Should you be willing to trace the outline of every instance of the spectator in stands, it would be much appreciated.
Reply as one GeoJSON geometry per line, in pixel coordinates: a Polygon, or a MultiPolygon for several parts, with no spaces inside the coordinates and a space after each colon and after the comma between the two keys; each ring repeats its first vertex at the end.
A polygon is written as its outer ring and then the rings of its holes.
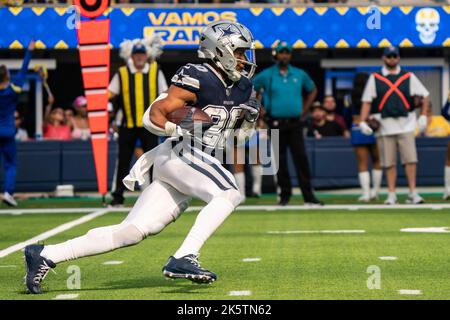
{"type": "Polygon", "coordinates": [[[326,113],[326,120],[329,121],[334,122],[334,121],[341,127],[343,132],[343,136],[348,137],[346,138],[350,137],[350,133],[348,129],[347,128],[344,118],[340,115],[336,113],[336,101],[334,97],[330,95],[328,95],[324,97],[323,101],[322,106],[326,113]]]}
{"type": "MultiPolygon", "coordinates": [[[[414,96],[424,97],[421,113],[418,122],[421,132],[425,129],[427,121],[426,116],[429,105],[429,92],[414,74],[401,69],[399,65],[400,55],[397,47],[387,47],[383,53],[384,66],[381,71],[372,73],[366,85],[362,99],[361,119],[360,127],[363,134],[372,134],[373,130],[366,121],[370,119],[368,114],[372,113],[379,126],[377,134],[377,140],[382,166],[385,168],[389,194],[385,204],[397,204],[397,198],[395,193],[397,173],[396,169],[397,161],[397,148],[400,152],[401,159],[404,166],[408,182],[409,192],[407,203],[417,204],[425,202],[416,190],[416,180],[417,156],[414,133],[416,126],[416,115],[413,109],[414,101],[414,96]]],[[[370,121],[374,127],[374,121],[370,121]]]]}
{"type": "Polygon", "coordinates": [[[64,111],[61,107],[57,107],[53,108],[50,104],[46,107],[45,118],[45,122],[43,130],[43,134],[45,139],[52,140],[65,140],[67,141],[71,139],[71,132],[70,128],[66,123],[64,116],[64,111]]]}
{"type": "Polygon", "coordinates": [[[18,141],[27,141],[29,137],[27,132],[25,129],[21,128],[22,122],[23,121],[22,117],[17,110],[14,113],[14,124],[16,129],[15,140],[18,141]]]}
{"type": "Polygon", "coordinates": [[[341,125],[338,124],[336,120],[328,120],[326,111],[324,107],[319,102],[315,102],[312,107],[312,112],[311,110],[312,118],[308,130],[307,135],[311,137],[315,137],[316,139],[320,139],[323,137],[344,136],[344,131],[341,125]]]}
{"type": "Polygon", "coordinates": [[[75,111],[73,107],[68,107],[64,109],[64,116],[66,124],[68,124],[72,132],[73,119],[75,115],[75,111]]]}
{"type": "MultiPolygon", "coordinates": [[[[70,125],[68,125],[72,128],[71,135],[71,139],[77,139],[86,140],[90,138],[90,131],[89,124],[87,116],[87,99],[83,96],[78,96],[74,101],[72,105],[75,111],[75,114],[71,120],[70,118],[70,125]]],[[[69,124],[69,119],[65,118],[68,122],[69,124]]]]}
{"type": "MultiPolygon", "coordinates": [[[[431,104],[430,102],[430,107],[427,112],[427,125],[425,131],[421,134],[426,137],[446,137],[450,136],[450,125],[446,119],[441,115],[432,115],[431,104]]],[[[419,128],[416,128],[416,136],[420,135],[420,131],[419,128]]]]}
{"type": "Polygon", "coordinates": [[[31,53],[35,47],[35,41],[30,41],[28,48],[23,61],[21,69],[14,79],[11,78],[8,68],[4,65],[0,65],[0,157],[2,160],[5,173],[4,180],[4,189],[3,202],[10,206],[18,206],[13,195],[15,190],[16,174],[16,146],[15,135],[16,131],[14,121],[14,112],[16,109],[18,98],[26,79],[26,75],[31,57],[31,53]]]}
{"type": "Polygon", "coordinates": [[[292,192],[287,159],[288,155],[287,151],[288,146],[292,154],[300,187],[306,205],[323,205],[315,196],[311,183],[309,164],[304,144],[302,120],[309,114],[309,110],[317,94],[316,86],[308,74],[304,71],[291,65],[292,49],[291,45],[284,41],[280,41],[276,47],[274,57],[277,63],[255,76],[254,81],[255,90],[263,94],[263,103],[265,110],[265,121],[270,129],[279,130],[279,169],[277,174],[279,187],[281,191],[279,205],[288,205],[292,192]],[[307,93],[303,97],[303,91],[307,93]]]}
{"type": "Polygon", "coordinates": [[[360,121],[361,101],[362,94],[368,79],[369,79],[369,74],[361,72],[356,74],[353,80],[353,87],[350,95],[345,98],[346,109],[349,113],[351,117],[351,143],[353,147],[357,161],[359,182],[361,187],[362,193],[358,200],[364,202],[369,202],[370,200],[377,199],[380,189],[382,181],[382,172],[378,149],[374,134],[370,135],[364,135],[359,126],[360,121]],[[369,168],[369,157],[372,162],[372,174],[370,177],[369,168]],[[372,180],[373,187],[372,191],[370,190],[371,180],[372,180]]]}

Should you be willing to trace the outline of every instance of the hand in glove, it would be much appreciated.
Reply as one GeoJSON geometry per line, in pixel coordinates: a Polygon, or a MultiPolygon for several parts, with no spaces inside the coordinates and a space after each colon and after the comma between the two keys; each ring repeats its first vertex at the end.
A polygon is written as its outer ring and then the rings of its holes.
{"type": "Polygon", "coordinates": [[[240,104],[239,107],[245,110],[245,114],[244,116],[246,121],[253,123],[254,122],[258,119],[259,114],[261,107],[261,103],[256,98],[252,98],[245,104],[240,104]]]}
{"type": "Polygon", "coordinates": [[[359,126],[361,130],[361,132],[365,135],[372,135],[373,133],[372,127],[371,129],[370,127],[365,121],[361,121],[363,122],[360,122],[359,126]]]}
{"type": "Polygon", "coordinates": [[[427,116],[425,115],[420,115],[420,117],[418,119],[418,126],[420,133],[422,133],[426,130],[427,126],[427,116]]]}

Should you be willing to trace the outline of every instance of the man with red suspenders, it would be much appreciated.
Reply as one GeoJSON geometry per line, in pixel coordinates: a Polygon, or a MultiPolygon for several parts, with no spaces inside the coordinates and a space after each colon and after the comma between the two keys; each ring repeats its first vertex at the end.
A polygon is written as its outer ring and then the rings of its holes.
{"type": "Polygon", "coordinates": [[[420,131],[425,130],[427,123],[426,113],[429,107],[429,92],[413,73],[401,69],[399,65],[399,50],[395,47],[389,47],[384,50],[383,58],[384,66],[380,72],[374,72],[370,77],[367,83],[362,97],[361,120],[360,126],[363,134],[373,134],[373,128],[367,122],[370,113],[372,118],[377,119],[380,125],[376,133],[377,143],[380,154],[381,164],[385,168],[389,194],[385,203],[390,205],[398,203],[395,191],[397,174],[396,170],[397,158],[397,148],[400,153],[401,161],[405,169],[408,182],[409,194],[406,202],[413,204],[424,203],[423,198],[416,192],[416,174],[417,154],[414,133],[418,122],[420,131]],[[417,121],[414,109],[414,96],[424,97],[421,114],[417,121]]]}

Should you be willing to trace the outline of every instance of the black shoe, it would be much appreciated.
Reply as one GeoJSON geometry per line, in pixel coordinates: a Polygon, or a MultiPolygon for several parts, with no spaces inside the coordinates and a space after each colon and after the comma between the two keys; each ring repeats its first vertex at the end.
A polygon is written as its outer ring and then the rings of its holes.
{"type": "Polygon", "coordinates": [[[289,197],[282,197],[281,199],[280,197],[280,201],[279,199],[278,205],[285,206],[289,203],[290,199],[289,197]]]}
{"type": "Polygon", "coordinates": [[[26,270],[25,283],[27,288],[30,293],[35,294],[41,294],[42,292],[40,285],[50,270],[50,268],[55,268],[57,265],[50,260],[43,257],[40,254],[44,247],[43,245],[30,245],[25,247],[24,254],[25,261],[26,265],[26,270]]]}
{"type": "Polygon", "coordinates": [[[163,268],[163,272],[164,276],[174,279],[188,279],[194,282],[199,283],[210,283],[214,282],[217,278],[216,274],[205,269],[201,267],[198,260],[198,255],[190,254],[185,256],[178,259],[172,256],[171,256],[166,264],[163,268]]]}
{"type": "Polygon", "coordinates": [[[113,208],[120,208],[124,207],[124,198],[113,197],[112,201],[109,203],[108,207],[113,208]]]}
{"type": "Polygon", "coordinates": [[[247,195],[246,196],[246,197],[251,198],[259,198],[261,197],[260,194],[258,194],[254,192],[251,193],[247,195]]]}
{"type": "Polygon", "coordinates": [[[316,198],[315,197],[309,200],[305,200],[304,202],[304,205],[313,207],[324,206],[324,203],[316,198]]]}

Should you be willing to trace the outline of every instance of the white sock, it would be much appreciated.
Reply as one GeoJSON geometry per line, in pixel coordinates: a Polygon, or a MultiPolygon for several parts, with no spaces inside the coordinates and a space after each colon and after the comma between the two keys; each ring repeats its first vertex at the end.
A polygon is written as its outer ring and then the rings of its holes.
{"type": "Polygon", "coordinates": [[[445,192],[449,194],[450,194],[450,166],[445,166],[445,192]]]}
{"type": "Polygon", "coordinates": [[[252,166],[253,182],[253,192],[258,195],[261,195],[262,183],[262,177],[263,169],[262,165],[254,165],[252,166]]]}
{"type": "Polygon", "coordinates": [[[96,228],[91,230],[84,235],[59,244],[45,246],[41,253],[42,256],[56,263],[72,260],[88,256],[96,255],[114,250],[123,247],[133,245],[143,240],[145,236],[137,227],[129,223],[122,224],[96,228]]]}
{"type": "Polygon", "coordinates": [[[397,200],[396,193],[394,192],[388,192],[388,197],[389,199],[393,199],[397,200]]]}
{"type": "Polygon", "coordinates": [[[198,254],[201,248],[205,242],[225,220],[233,211],[235,207],[228,199],[217,197],[211,201],[200,211],[194,224],[181,246],[173,256],[178,259],[189,254],[198,254]]]}
{"type": "Polygon", "coordinates": [[[373,192],[373,196],[377,196],[379,193],[382,181],[382,179],[383,171],[378,169],[373,169],[372,172],[372,176],[373,192]]]}
{"type": "Polygon", "coordinates": [[[45,246],[41,253],[42,256],[56,263],[72,260],[86,256],[97,254],[109,251],[111,251],[113,246],[112,241],[113,227],[117,226],[110,226],[108,227],[103,227],[92,230],[84,235],[58,244],[45,246]],[[92,231],[99,231],[103,233],[104,237],[92,237],[92,231]]]}
{"type": "Polygon", "coordinates": [[[359,180],[362,191],[362,195],[365,197],[369,198],[370,196],[370,175],[368,171],[363,171],[365,172],[359,172],[358,177],[359,175],[359,180]]]}
{"type": "Polygon", "coordinates": [[[243,172],[237,172],[239,173],[235,173],[234,175],[237,185],[238,188],[242,196],[245,197],[245,173],[243,172]]]}

